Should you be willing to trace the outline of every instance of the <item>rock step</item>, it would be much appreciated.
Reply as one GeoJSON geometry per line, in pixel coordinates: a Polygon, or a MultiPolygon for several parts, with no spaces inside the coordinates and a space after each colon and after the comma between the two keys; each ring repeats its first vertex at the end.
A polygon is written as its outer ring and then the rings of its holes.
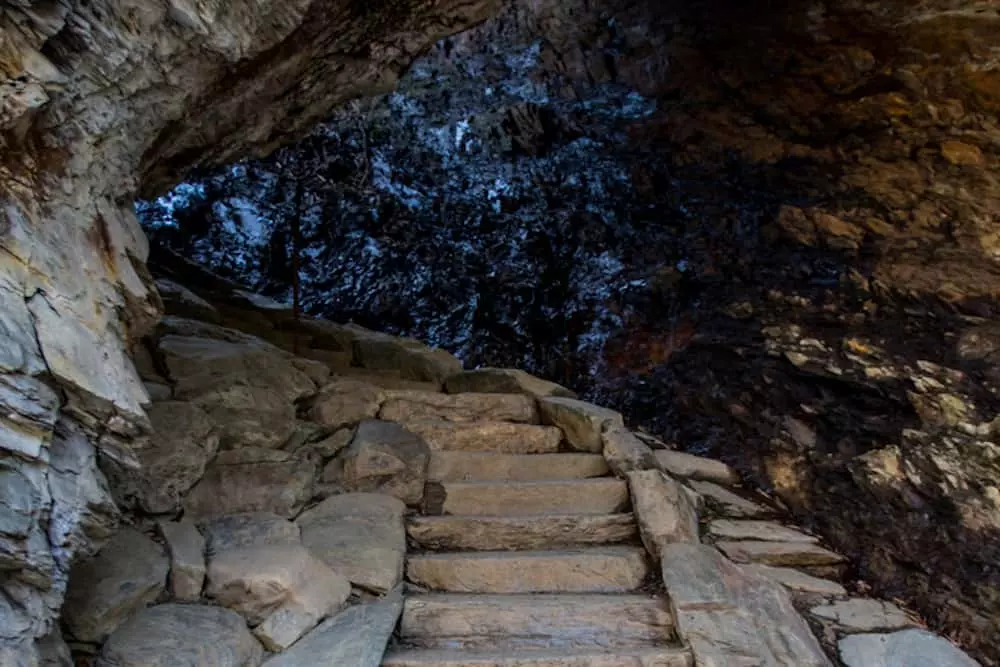
{"type": "Polygon", "coordinates": [[[527,454],[558,453],[564,435],[557,427],[503,422],[463,422],[456,423],[439,420],[414,420],[403,423],[408,430],[421,436],[433,451],[458,451],[512,454],[527,454]]]}
{"type": "Polygon", "coordinates": [[[406,600],[400,627],[401,637],[405,643],[424,648],[454,648],[460,646],[470,649],[488,650],[504,645],[510,648],[550,648],[558,646],[566,649],[628,647],[646,647],[665,644],[673,638],[673,620],[665,599],[642,595],[559,594],[551,595],[485,595],[433,594],[412,596],[406,600]]]}
{"type": "Polygon", "coordinates": [[[510,550],[535,550],[586,544],[611,544],[635,540],[639,535],[633,514],[608,514],[604,515],[560,515],[497,517],[491,516],[457,516],[413,517],[407,523],[407,533],[412,542],[422,549],[459,551],[468,550],[495,551],[510,550]]]}
{"type": "Polygon", "coordinates": [[[428,492],[426,515],[444,514],[470,516],[493,516],[567,514],[606,514],[619,512],[629,507],[629,493],[626,481],[611,478],[523,482],[441,482],[439,492],[428,492]]]}
{"type": "Polygon", "coordinates": [[[431,481],[529,481],[583,479],[606,476],[610,472],[605,459],[602,455],[569,453],[563,454],[532,454],[518,455],[454,451],[436,451],[432,454],[428,476],[431,481]]]}
{"type": "Polygon", "coordinates": [[[432,590],[465,593],[550,593],[573,592],[613,593],[633,591],[640,587],[650,571],[644,548],[629,546],[603,546],[560,551],[502,552],[476,552],[414,555],[410,557],[407,568],[407,577],[410,582],[432,590]]]}
{"type": "Polygon", "coordinates": [[[512,654],[506,651],[473,653],[457,650],[403,650],[389,654],[383,661],[383,667],[694,667],[692,655],[686,650],[678,648],[651,648],[609,652],[596,650],[568,650],[559,648],[542,651],[523,652],[512,654]]]}

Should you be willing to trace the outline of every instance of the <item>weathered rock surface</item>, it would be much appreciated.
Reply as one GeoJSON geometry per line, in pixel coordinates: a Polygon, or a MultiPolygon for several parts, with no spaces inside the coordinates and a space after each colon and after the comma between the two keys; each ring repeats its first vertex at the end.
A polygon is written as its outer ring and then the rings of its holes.
{"type": "Polygon", "coordinates": [[[354,493],[331,497],[302,514],[296,521],[301,530],[302,543],[332,569],[345,577],[354,585],[379,593],[390,591],[401,581],[406,550],[406,536],[404,524],[405,504],[396,498],[382,494],[354,493]]]}
{"type": "Polygon", "coordinates": [[[747,520],[716,519],[710,522],[707,528],[709,535],[723,540],[748,540],[788,542],[818,543],[818,538],[804,533],[798,530],[772,522],[747,520]]]}
{"type": "Polygon", "coordinates": [[[258,667],[263,655],[262,648],[249,632],[243,618],[233,611],[213,606],[165,604],[143,610],[114,633],[104,645],[97,662],[98,667],[201,667],[208,665],[223,667],[258,667]]]}
{"type": "Polygon", "coordinates": [[[732,560],[741,563],[759,563],[777,566],[802,567],[839,565],[846,562],[846,558],[815,544],[800,541],[794,542],[760,541],[747,540],[743,541],[717,541],[716,546],[732,560]]]}
{"type": "Polygon", "coordinates": [[[399,373],[403,379],[434,382],[439,384],[449,377],[462,371],[462,362],[446,351],[429,347],[419,341],[391,336],[373,332],[369,332],[358,336],[354,341],[353,346],[355,361],[364,368],[374,370],[391,370],[399,373]]]}
{"type": "Polygon", "coordinates": [[[275,514],[265,513],[247,513],[226,516],[202,523],[202,530],[206,540],[206,552],[209,556],[219,554],[227,550],[258,546],[298,544],[301,540],[299,525],[275,514]]]}
{"type": "Polygon", "coordinates": [[[623,592],[633,591],[641,585],[648,572],[645,552],[641,548],[618,546],[602,546],[560,551],[508,552],[480,552],[412,555],[407,562],[407,577],[409,581],[433,590],[467,593],[623,592]]]}
{"type": "Polygon", "coordinates": [[[447,392],[453,394],[473,392],[478,393],[500,393],[509,394],[522,393],[538,398],[549,396],[576,398],[576,394],[570,390],[555,383],[538,378],[522,370],[494,368],[482,368],[457,374],[447,378],[445,385],[447,392]]]}
{"type": "Polygon", "coordinates": [[[382,663],[386,667],[685,667],[692,667],[691,656],[686,650],[670,648],[638,648],[634,649],[621,649],[610,652],[600,649],[552,649],[533,651],[529,657],[498,651],[485,651],[472,653],[458,650],[418,650],[394,652],[382,663]]]}
{"type": "Polygon", "coordinates": [[[905,613],[894,604],[880,600],[856,598],[838,601],[825,605],[815,606],[809,612],[817,618],[833,622],[839,628],[848,632],[867,632],[893,630],[907,627],[913,624],[905,613]]]}
{"type": "Polygon", "coordinates": [[[178,510],[185,495],[203,476],[207,465],[218,452],[219,438],[207,413],[196,405],[186,402],[168,401],[154,404],[148,411],[153,428],[153,434],[144,446],[136,446],[136,457],[141,467],[136,470],[111,464],[106,465],[113,491],[120,504],[127,506],[137,506],[150,513],[170,513],[178,510]]]}
{"type": "Polygon", "coordinates": [[[383,390],[361,381],[338,378],[323,388],[314,400],[309,412],[310,418],[314,421],[330,428],[340,428],[353,425],[363,420],[375,418],[384,399],[383,390]]]}
{"type": "Polygon", "coordinates": [[[656,464],[652,450],[629,430],[623,427],[613,426],[602,432],[603,456],[614,473],[622,477],[629,472],[654,468],[656,464]]]}
{"type": "Polygon", "coordinates": [[[562,514],[605,514],[617,512],[627,507],[629,501],[628,486],[624,481],[611,478],[523,482],[446,482],[441,485],[443,499],[427,497],[428,513],[440,513],[456,515],[495,516],[562,514]]]}
{"type": "Polygon", "coordinates": [[[430,449],[422,438],[396,423],[374,420],[366,420],[359,425],[350,446],[323,472],[323,482],[339,482],[348,492],[371,492],[382,493],[396,497],[409,505],[419,505],[423,498],[430,457],[430,449]]]}
{"type": "Polygon", "coordinates": [[[137,612],[155,600],[164,591],[169,570],[169,561],[161,547],[140,532],[130,528],[124,528],[95,557],[74,567],[63,613],[63,619],[75,639],[86,642],[99,643],[137,612]]]}
{"type": "Polygon", "coordinates": [[[888,634],[859,634],[846,637],[839,642],[839,652],[841,659],[847,667],[980,667],[980,664],[945,639],[923,630],[910,629],[888,634]]]}
{"type": "Polygon", "coordinates": [[[490,421],[534,424],[538,422],[538,412],[533,397],[517,394],[483,394],[479,393],[453,394],[407,391],[395,391],[387,398],[379,414],[380,419],[405,423],[417,421],[442,420],[451,422],[490,421]]]}
{"type": "Polygon", "coordinates": [[[454,423],[437,420],[421,420],[404,422],[407,429],[421,436],[433,450],[440,450],[513,454],[530,454],[553,453],[558,451],[563,435],[559,429],[554,427],[504,422],[486,422],[454,423]]]}
{"type": "Polygon", "coordinates": [[[594,454],[542,454],[520,455],[457,451],[436,451],[431,454],[431,460],[427,476],[430,481],[497,481],[501,480],[516,481],[531,481],[590,478],[603,476],[610,472],[605,457],[594,454]]]}
{"type": "Polygon", "coordinates": [[[736,665],[795,665],[799,667],[828,667],[832,665],[808,626],[795,609],[788,594],[781,585],[765,577],[743,569],[727,560],[711,547],[686,543],[673,543],[665,547],[662,559],[663,580],[674,609],[680,637],[690,643],[698,664],[713,667],[736,665]]]}
{"type": "Polygon", "coordinates": [[[351,607],[327,620],[287,651],[268,660],[263,667],[313,667],[319,665],[348,665],[359,667],[378,667],[382,662],[383,655],[400,615],[403,605],[402,591],[397,588],[380,600],[351,607]]]}
{"type": "Polygon", "coordinates": [[[783,585],[790,590],[805,593],[816,594],[826,596],[846,596],[846,589],[839,583],[810,575],[793,568],[776,567],[764,565],[743,565],[744,569],[767,577],[783,585]]]}
{"type": "Polygon", "coordinates": [[[673,450],[659,450],[654,453],[657,463],[664,472],[680,477],[704,481],[713,482],[724,485],[733,485],[739,483],[740,479],[738,473],[730,467],[720,461],[673,450]]]}
{"type": "Polygon", "coordinates": [[[656,559],[662,557],[666,545],[675,542],[699,542],[699,527],[697,513],[681,485],[658,470],[631,471],[627,476],[629,489],[634,513],[639,526],[642,541],[649,553],[656,559]]]}
{"type": "Polygon", "coordinates": [[[602,432],[609,426],[624,427],[623,418],[620,413],[571,398],[550,397],[541,399],[538,403],[543,422],[560,428],[564,433],[569,444],[580,451],[600,453],[603,447],[602,432]]]}
{"type": "Polygon", "coordinates": [[[200,597],[206,573],[205,554],[205,540],[193,522],[187,519],[178,522],[162,521],[158,525],[165,542],[170,559],[170,568],[169,581],[171,594],[175,600],[185,602],[197,601],[200,597]]]}
{"type": "Polygon", "coordinates": [[[300,460],[285,452],[266,449],[245,448],[221,453],[209,466],[203,478],[188,494],[184,501],[185,513],[197,520],[241,513],[268,512],[288,517],[295,516],[309,498],[317,472],[316,466],[308,461],[300,460]]]}
{"type": "Polygon", "coordinates": [[[749,500],[725,488],[711,482],[697,481],[691,481],[690,486],[707,501],[708,506],[724,516],[740,518],[750,518],[767,517],[773,515],[774,511],[767,507],[749,500]]]}
{"type": "Polygon", "coordinates": [[[530,550],[591,544],[607,544],[630,541],[638,535],[634,515],[628,514],[589,515],[573,514],[566,515],[517,516],[501,517],[486,516],[472,517],[459,516],[415,517],[407,521],[407,535],[422,548],[433,550],[494,550],[511,549],[530,550]]]}

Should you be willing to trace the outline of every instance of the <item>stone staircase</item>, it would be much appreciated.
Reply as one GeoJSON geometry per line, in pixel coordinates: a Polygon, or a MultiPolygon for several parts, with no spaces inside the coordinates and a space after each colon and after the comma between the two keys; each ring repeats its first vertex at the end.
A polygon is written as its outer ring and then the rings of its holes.
{"type": "MultiPolygon", "coordinates": [[[[407,530],[412,550],[405,575],[414,593],[406,598],[398,633],[400,646],[384,657],[384,667],[691,667],[692,655],[678,644],[666,598],[653,592],[653,569],[639,538],[626,481],[611,476],[605,458],[599,454],[560,452],[556,441],[549,447],[527,446],[533,453],[521,453],[509,439],[457,438],[432,452],[423,513],[409,518],[407,530]]],[[[525,425],[520,430],[537,432],[523,442],[542,442],[542,427],[525,425]]],[[[470,435],[491,431],[482,424],[470,423],[465,427],[470,435]]]]}

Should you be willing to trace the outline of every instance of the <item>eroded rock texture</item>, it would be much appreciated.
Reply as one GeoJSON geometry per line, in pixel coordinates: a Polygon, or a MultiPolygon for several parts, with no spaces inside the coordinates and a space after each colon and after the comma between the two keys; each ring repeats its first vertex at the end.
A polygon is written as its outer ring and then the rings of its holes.
{"type": "Polygon", "coordinates": [[[130,204],[140,187],[152,192],[171,184],[191,165],[223,162],[266,151],[306,130],[344,100],[389,89],[415,52],[444,35],[485,17],[496,3],[492,0],[358,3],[324,0],[246,2],[17,0],[0,8],[0,263],[0,476],[0,504],[11,509],[0,538],[1,588],[13,606],[3,610],[3,650],[29,655],[31,639],[47,634],[61,599],[67,570],[75,555],[92,550],[107,533],[114,509],[95,464],[95,450],[127,467],[131,442],[149,427],[142,406],[149,401],[127,350],[157,319],[161,304],[144,266],[148,248],[130,204]]]}

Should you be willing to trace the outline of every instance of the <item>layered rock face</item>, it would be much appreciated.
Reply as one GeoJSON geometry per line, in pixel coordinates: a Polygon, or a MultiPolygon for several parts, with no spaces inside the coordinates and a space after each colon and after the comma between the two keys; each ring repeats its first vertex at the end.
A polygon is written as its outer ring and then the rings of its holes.
{"type": "Polygon", "coordinates": [[[5,509],[0,541],[4,628],[0,650],[4,664],[32,664],[18,646],[48,633],[65,588],[66,573],[73,558],[92,549],[108,535],[116,514],[96,462],[98,455],[125,467],[136,465],[131,443],[150,427],[143,409],[148,397],[129,357],[129,347],[155,323],[161,306],[143,265],[148,251],[130,204],[138,188],[161,189],[194,164],[227,161],[268,150],[307,129],[343,100],[388,89],[414,53],[440,37],[486,16],[495,3],[490,1],[396,2],[367,5],[337,1],[255,2],[109,2],[19,0],[0,9],[0,321],[1,392],[0,505],[5,509]]]}

